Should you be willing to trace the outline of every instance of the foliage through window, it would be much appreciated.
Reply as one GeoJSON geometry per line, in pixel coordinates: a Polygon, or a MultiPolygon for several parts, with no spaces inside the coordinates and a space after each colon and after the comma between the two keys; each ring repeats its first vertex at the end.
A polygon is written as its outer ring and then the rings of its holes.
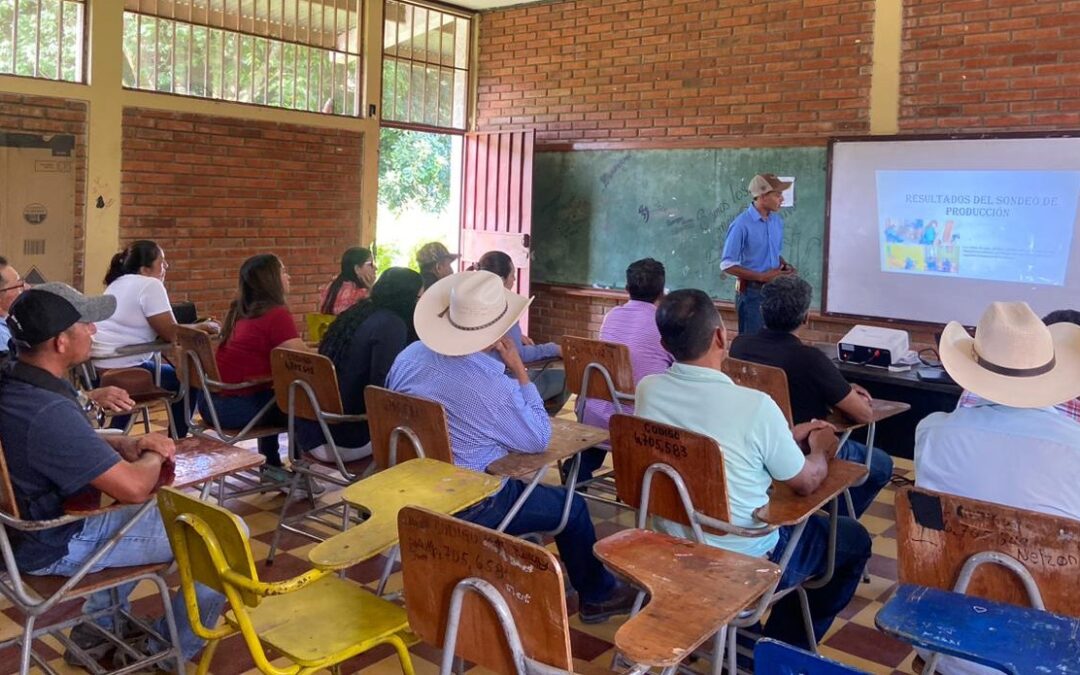
{"type": "Polygon", "coordinates": [[[124,85],[128,87],[308,111],[346,115],[358,114],[361,70],[361,37],[360,0],[125,0],[124,33],[124,85]]]}
{"type": "Polygon", "coordinates": [[[84,79],[84,52],[85,2],[81,0],[0,0],[0,73],[82,83],[84,79]]]}
{"type": "Polygon", "coordinates": [[[465,130],[466,124],[469,78],[470,22],[467,16],[434,9],[418,4],[386,0],[384,14],[383,69],[382,97],[384,121],[444,129],[465,130]]]}

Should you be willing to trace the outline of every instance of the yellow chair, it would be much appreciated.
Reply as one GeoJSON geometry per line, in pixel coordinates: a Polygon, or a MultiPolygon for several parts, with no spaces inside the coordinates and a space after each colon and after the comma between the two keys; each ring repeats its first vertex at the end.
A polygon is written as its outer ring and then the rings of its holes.
{"type": "Polygon", "coordinates": [[[317,344],[321,342],[329,327],[337,317],[331,314],[313,313],[307,313],[305,316],[308,333],[308,340],[313,343],[317,344]]]}
{"type": "Polygon", "coordinates": [[[355,583],[321,570],[311,570],[284,582],[260,582],[246,534],[238,517],[226,510],[168,487],[158,493],[158,504],[180,572],[182,591],[196,634],[209,641],[197,670],[200,675],[207,673],[217,645],[224,638],[241,632],[258,670],[271,675],[302,675],[333,667],[384,642],[394,646],[405,675],[415,675],[406,641],[417,640],[409,631],[405,610],[376,596],[355,583]],[[230,603],[223,626],[213,628],[202,625],[196,603],[195,581],[223,593],[230,603]],[[281,669],[272,665],[266,655],[265,646],[286,657],[294,663],[281,669]]]}

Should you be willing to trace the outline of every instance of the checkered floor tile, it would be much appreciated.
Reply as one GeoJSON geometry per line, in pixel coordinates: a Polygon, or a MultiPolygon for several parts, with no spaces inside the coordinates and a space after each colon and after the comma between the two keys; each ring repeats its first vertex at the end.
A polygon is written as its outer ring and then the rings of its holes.
{"type": "MultiPolygon", "coordinates": [[[[914,653],[906,646],[876,631],[873,618],[890,594],[897,579],[895,524],[893,501],[896,487],[887,486],[861,520],[873,537],[873,556],[868,565],[869,582],[861,584],[856,596],[834,624],[820,646],[822,654],[874,674],[911,674],[914,653]]],[[[263,566],[283,498],[277,493],[251,496],[230,501],[227,505],[244,518],[250,529],[253,549],[260,575],[267,580],[283,580],[309,568],[306,555],[314,544],[299,536],[284,534],[274,566],[263,566]]],[[[613,637],[621,622],[616,619],[600,625],[585,626],[574,616],[570,626],[574,658],[607,668],[613,656],[613,637]]],[[[223,675],[257,672],[240,637],[231,637],[218,648],[210,671],[223,675]]],[[[399,663],[389,648],[378,648],[343,665],[342,672],[378,675],[400,673],[399,663]]],[[[633,525],[631,512],[590,500],[590,509],[599,538],[633,525]]],[[[37,653],[59,673],[84,673],[65,664],[60,656],[64,648],[54,639],[48,638],[36,644],[37,653]]],[[[150,583],[142,583],[132,595],[137,615],[156,615],[161,606],[150,583]]],[[[438,650],[420,643],[411,650],[418,675],[428,675],[438,671],[438,650]]],[[[0,605],[0,640],[12,637],[21,632],[21,616],[5,602],[0,605]]],[[[350,570],[347,576],[374,589],[383,563],[380,557],[350,570]]],[[[17,649],[0,650],[0,673],[17,671],[17,649]]],[[[896,476],[911,478],[914,472],[910,460],[896,459],[896,476]]],[[[388,582],[391,591],[401,587],[401,574],[396,571],[388,582]]],[[[568,602],[571,613],[576,612],[576,596],[568,602]]],[[[475,666],[468,673],[478,675],[485,671],[475,666]]],[[[70,616],[78,607],[61,608],[70,616]]],[[[328,492],[321,500],[331,500],[334,493],[328,492]]],[[[550,471],[548,481],[558,478],[550,471]]],[[[284,667],[284,659],[274,663],[284,667]]],[[[568,406],[561,415],[573,410],[568,406]]]]}

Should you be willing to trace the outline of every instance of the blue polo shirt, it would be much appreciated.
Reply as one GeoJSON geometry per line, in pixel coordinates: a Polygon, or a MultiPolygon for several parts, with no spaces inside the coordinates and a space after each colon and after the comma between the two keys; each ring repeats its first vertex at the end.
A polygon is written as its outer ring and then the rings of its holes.
{"type": "Polygon", "coordinates": [[[734,266],[740,266],[756,272],[764,272],[779,266],[783,240],[783,219],[775,212],[764,219],[752,203],[749,207],[734,219],[729,227],[722,254],[721,271],[734,266]]]}
{"type": "MultiPolygon", "coordinates": [[[[121,460],[118,453],[95,433],[77,402],[77,396],[70,384],[41,369],[14,361],[0,375],[0,439],[21,517],[26,520],[42,521],[57,518],[64,514],[63,504],[68,498],[90,488],[90,483],[121,460]]],[[[17,566],[25,572],[44,568],[66,555],[70,539],[82,530],[82,521],[30,533],[9,530],[17,566]]]]}
{"type": "Polygon", "coordinates": [[[11,335],[10,330],[6,323],[6,317],[0,317],[0,354],[9,352],[9,342],[11,335]]]}

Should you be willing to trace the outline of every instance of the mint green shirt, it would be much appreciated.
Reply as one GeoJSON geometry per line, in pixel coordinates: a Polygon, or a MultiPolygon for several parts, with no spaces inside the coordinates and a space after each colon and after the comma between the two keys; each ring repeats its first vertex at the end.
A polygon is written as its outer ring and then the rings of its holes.
{"type": "MultiPolygon", "coordinates": [[[[773,479],[784,481],[794,478],[804,467],[804,455],[794,439],[782,412],[768,395],[756,390],[738,386],[722,372],[708,368],[676,363],[663,373],[646,377],[638,384],[636,392],[636,415],[710,436],[717,441],[723,453],[731,518],[732,524],[744,527],[763,527],[762,523],[753,518],[753,511],[768,502],[768,491],[773,479]]],[[[704,534],[710,545],[753,556],[764,556],[776,546],[778,531],[759,537],[704,534]]],[[[660,518],[654,518],[654,525],[658,530],[676,536],[693,538],[691,528],[660,518]]]]}

